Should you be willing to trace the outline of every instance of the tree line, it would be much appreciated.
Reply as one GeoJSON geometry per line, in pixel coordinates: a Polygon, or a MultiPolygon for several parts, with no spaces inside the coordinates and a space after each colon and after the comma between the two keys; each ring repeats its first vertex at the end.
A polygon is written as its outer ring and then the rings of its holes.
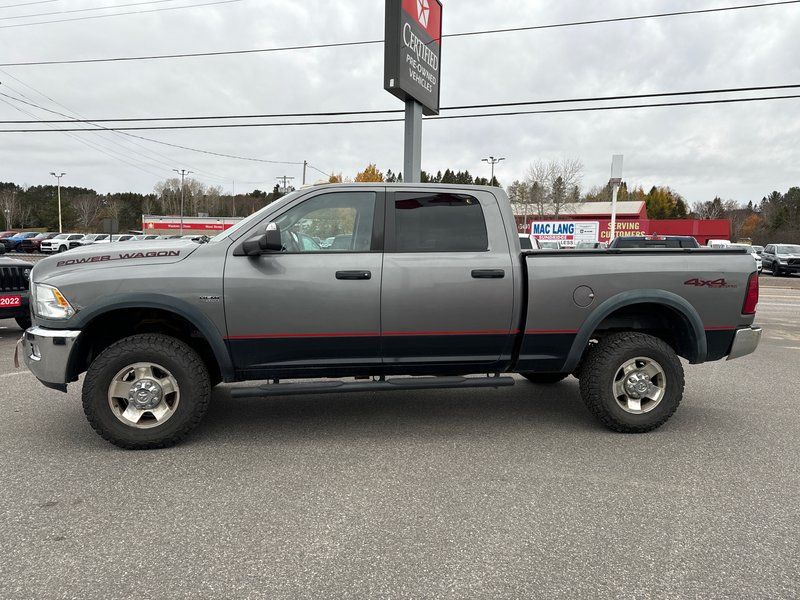
{"type": "MultiPolygon", "coordinates": [[[[182,193],[184,215],[217,217],[247,216],[295,189],[276,186],[269,192],[256,189],[244,194],[227,194],[218,186],[209,186],[191,178],[185,178],[183,191],[179,177],[159,181],[151,194],[126,192],[101,194],[92,189],[73,186],[61,186],[63,230],[87,232],[101,230],[103,219],[116,220],[119,231],[140,230],[142,214],[180,215],[182,193]]],[[[646,192],[641,186],[630,188],[623,180],[618,191],[617,201],[644,201],[649,219],[730,219],[732,226],[732,234],[735,239],[747,238],[762,244],[777,241],[800,244],[800,187],[792,187],[785,194],[774,190],[759,201],[742,206],[734,200],[713,199],[689,204],[679,193],[667,186],[653,186],[646,192]]],[[[584,202],[611,202],[612,193],[610,185],[595,186],[585,191],[581,188],[584,166],[578,158],[565,158],[560,160],[535,161],[530,164],[522,178],[515,180],[505,188],[517,214],[526,214],[531,218],[553,219],[572,212],[584,202]]],[[[42,229],[53,231],[58,229],[57,189],[55,185],[25,186],[0,182],[0,216],[6,229],[42,229]]],[[[473,176],[470,172],[447,168],[434,172],[421,171],[421,182],[467,185],[490,185],[502,187],[498,179],[473,176]]],[[[333,173],[327,182],[403,182],[403,175],[389,169],[384,173],[374,163],[370,163],[352,179],[333,173]]]]}

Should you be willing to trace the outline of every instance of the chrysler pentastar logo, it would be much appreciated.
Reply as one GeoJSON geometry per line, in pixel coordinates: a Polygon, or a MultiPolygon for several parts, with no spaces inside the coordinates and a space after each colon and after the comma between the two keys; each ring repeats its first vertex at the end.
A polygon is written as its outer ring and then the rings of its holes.
{"type": "Polygon", "coordinates": [[[428,0],[417,0],[417,4],[418,14],[419,20],[423,27],[427,29],[429,20],[430,9],[428,0]]]}

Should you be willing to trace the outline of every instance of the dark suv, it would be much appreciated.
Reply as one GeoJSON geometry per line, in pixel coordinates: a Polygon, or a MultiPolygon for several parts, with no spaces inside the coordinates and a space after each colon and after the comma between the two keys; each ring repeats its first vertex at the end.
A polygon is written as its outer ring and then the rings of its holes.
{"type": "Polygon", "coordinates": [[[771,271],[774,276],[779,276],[785,274],[800,273],[800,245],[794,244],[768,244],[765,248],[761,255],[763,268],[771,271]]]}
{"type": "Polygon", "coordinates": [[[26,329],[31,326],[31,320],[29,306],[29,277],[33,265],[24,261],[0,257],[0,319],[14,318],[21,329],[26,329]]]}
{"type": "Polygon", "coordinates": [[[696,239],[691,236],[664,236],[653,235],[649,236],[621,236],[614,239],[609,246],[609,248],[699,248],[700,246],[696,239]]]}
{"type": "Polygon", "coordinates": [[[0,241],[5,247],[6,252],[19,251],[19,245],[26,239],[37,236],[41,233],[37,231],[29,231],[27,232],[21,232],[8,237],[0,238],[0,241]]]}

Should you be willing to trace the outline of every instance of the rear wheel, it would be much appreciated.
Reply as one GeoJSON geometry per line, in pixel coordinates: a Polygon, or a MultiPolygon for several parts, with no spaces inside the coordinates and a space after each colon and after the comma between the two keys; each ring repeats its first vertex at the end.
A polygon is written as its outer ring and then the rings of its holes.
{"type": "Polygon", "coordinates": [[[183,342],[168,336],[157,334],[142,334],[125,338],[111,345],[94,360],[87,371],[82,392],[84,411],[90,423],[99,435],[114,444],[127,449],[147,449],[171,446],[187,435],[200,421],[207,410],[210,398],[209,376],[205,365],[195,351],[183,342]]]}
{"type": "Polygon", "coordinates": [[[547,373],[525,372],[518,373],[533,383],[538,384],[552,384],[561,381],[570,375],[567,373],[547,373]]]}
{"type": "Polygon", "coordinates": [[[609,428],[619,432],[638,433],[650,431],[660,426],[672,416],[681,401],[684,387],[684,375],[681,363],[673,349],[663,341],[650,335],[629,332],[610,335],[599,342],[595,351],[587,356],[580,381],[581,395],[590,411],[609,428]]]}

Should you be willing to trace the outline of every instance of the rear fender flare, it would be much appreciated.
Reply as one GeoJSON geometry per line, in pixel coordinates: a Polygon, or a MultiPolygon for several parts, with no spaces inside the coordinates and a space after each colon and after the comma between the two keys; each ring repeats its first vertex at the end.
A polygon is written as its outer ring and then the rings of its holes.
{"type": "Polygon", "coordinates": [[[707,355],[707,343],[703,322],[696,310],[687,300],[676,294],[664,290],[653,289],[649,290],[639,290],[623,292],[608,299],[599,305],[583,324],[579,330],[572,345],[562,372],[572,372],[577,366],[592,335],[602,321],[614,312],[625,307],[643,303],[664,305],[675,310],[687,319],[691,329],[692,338],[691,342],[695,349],[695,354],[690,362],[696,364],[704,362],[707,355]]]}

